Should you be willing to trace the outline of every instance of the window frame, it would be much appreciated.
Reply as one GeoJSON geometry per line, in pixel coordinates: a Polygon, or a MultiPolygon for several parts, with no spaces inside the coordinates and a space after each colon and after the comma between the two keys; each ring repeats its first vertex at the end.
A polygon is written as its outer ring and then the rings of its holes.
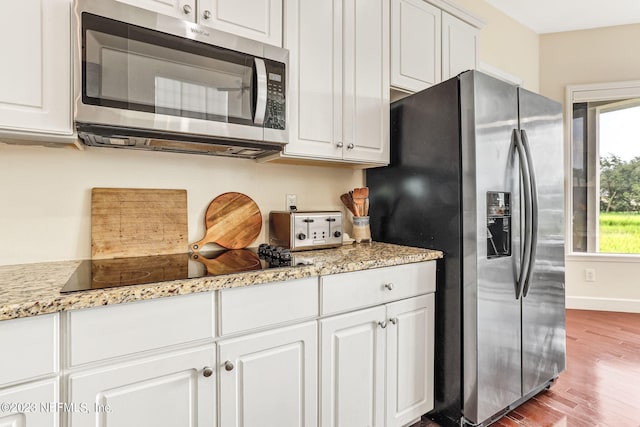
{"type": "Polygon", "coordinates": [[[565,182],[565,237],[566,241],[565,248],[565,256],[566,260],[581,261],[589,260],[607,262],[617,262],[640,261],[640,254],[616,254],[593,252],[573,252],[573,221],[571,213],[573,212],[572,180],[573,162],[572,152],[573,144],[573,104],[612,100],[611,101],[633,98],[640,98],[640,80],[633,81],[609,82],[602,83],[567,85],[565,96],[565,129],[565,182]]]}

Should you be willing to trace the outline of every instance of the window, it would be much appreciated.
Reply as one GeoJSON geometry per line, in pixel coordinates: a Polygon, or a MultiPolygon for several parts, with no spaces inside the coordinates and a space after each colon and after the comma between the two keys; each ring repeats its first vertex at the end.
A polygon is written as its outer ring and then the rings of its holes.
{"type": "Polygon", "coordinates": [[[570,151],[571,175],[570,193],[571,233],[570,237],[572,252],[578,253],[623,254],[640,254],[640,137],[640,81],[605,85],[568,86],[568,104],[570,108],[570,124],[568,128],[571,144],[570,151]]]}

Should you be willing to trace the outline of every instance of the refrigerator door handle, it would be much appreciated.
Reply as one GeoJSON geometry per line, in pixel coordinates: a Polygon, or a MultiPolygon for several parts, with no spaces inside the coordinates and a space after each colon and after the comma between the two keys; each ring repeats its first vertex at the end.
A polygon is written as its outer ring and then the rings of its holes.
{"type": "Polygon", "coordinates": [[[521,133],[515,128],[512,133],[512,139],[515,145],[519,160],[520,172],[522,178],[524,198],[523,197],[524,207],[524,238],[523,251],[520,262],[520,270],[518,276],[516,292],[516,300],[522,297],[526,279],[528,273],[529,267],[531,247],[532,229],[531,182],[529,166],[521,137],[521,133]]]}
{"type": "Polygon", "coordinates": [[[535,172],[531,154],[530,146],[527,135],[526,130],[522,129],[521,132],[521,139],[527,161],[527,166],[529,170],[530,179],[531,201],[531,229],[530,250],[527,274],[524,283],[523,297],[527,296],[529,290],[531,277],[535,264],[538,233],[538,196],[535,172]]]}

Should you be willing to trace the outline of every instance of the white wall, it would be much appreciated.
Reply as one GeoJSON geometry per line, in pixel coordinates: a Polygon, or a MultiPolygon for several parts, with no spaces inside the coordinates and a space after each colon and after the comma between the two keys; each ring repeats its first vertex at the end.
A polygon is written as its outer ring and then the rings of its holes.
{"type": "MultiPolygon", "coordinates": [[[[637,53],[637,45],[640,38],[640,24],[540,35],[540,91],[544,95],[564,103],[566,85],[577,84],[640,80],[640,57],[637,53]]],[[[582,258],[568,257],[566,265],[566,282],[567,306],[571,308],[640,312],[640,258],[614,258],[607,256],[597,259],[593,257],[582,258]],[[585,268],[595,269],[596,282],[585,282],[585,268]]]]}
{"type": "Polygon", "coordinates": [[[567,307],[571,308],[582,309],[611,311],[634,312],[640,313],[640,260],[621,257],[604,256],[599,259],[591,256],[579,257],[573,257],[569,256],[566,265],[566,281],[567,307]],[[586,281],[585,269],[594,269],[595,281],[591,282],[586,281]]]}
{"type": "Polygon", "coordinates": [[[260,164],[250,160],[192,155],[98,148],[90,148],[85,151],[68,148],[47,148],[36,146],[14,146],[0,143],[0,265],[90,258],[90,189],[95,187],[187,189],[188,199],[189,243],[198,240],[204,235],[204,214],[210,201],[219,194],[229,191],[243,192],[256,201],[263,215],[263,231],[253,246],[266,241],[268,234],[266,221],[269,211],[285,209],[285,193],[297,193],[299,209],[343,209],[338,195],[363,183],[362,171],[343,168],[330,167],[260,164]]]}

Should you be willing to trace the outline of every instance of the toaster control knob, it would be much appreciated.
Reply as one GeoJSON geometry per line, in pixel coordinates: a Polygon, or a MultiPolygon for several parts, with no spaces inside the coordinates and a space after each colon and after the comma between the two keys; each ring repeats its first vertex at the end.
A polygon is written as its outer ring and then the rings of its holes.
{"type": "Polygon", "coordinates": [[[343,234],[339,231],[335,231],[334,233],[334,237],[338,238],[339,237],[343,234]]]}
{"type": "Polygon", "coordinates": [[[297,236],[299,240],[304,240],[308,237],[303,233],[299,233],[297,236]]]}

